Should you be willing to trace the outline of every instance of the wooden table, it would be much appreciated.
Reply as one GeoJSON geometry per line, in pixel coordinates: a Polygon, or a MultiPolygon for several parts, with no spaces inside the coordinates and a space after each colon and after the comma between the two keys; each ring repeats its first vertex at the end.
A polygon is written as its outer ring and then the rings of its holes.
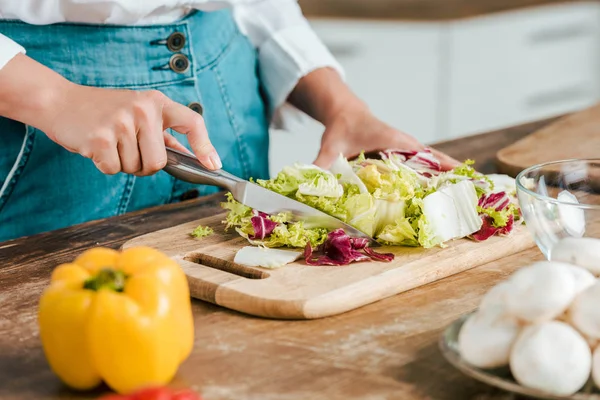
{"type": "MultiPolygon", "coordinates": [[[[464,376],[449,365],[438,351],[437,342],[442,330],[457,317],[474,309],[483,293],[497,281],[504,278],[518,267],[541,258],[541,253],[535,248],[488,265],[482,266],[437,282],[339,316],[313,321],[280,321],[255,318],[197,301],[193,303],[196,334],[194,353],[182,366],[174,384],[190,386],[204,394],[205,400],[228,399],[284,400],[357,399],[377,400],[390,399],[479,399],[515,399],[510,395],[486,386],[464,376]]],[[[38,299],[55,265],[72,260],[83,250],[100,245],[117,248],[129,238],[212,214],[218,211],[219,195],[134,213],[0,244],[0,399],[71,399],[96,398],[105,388],[89,394],[71,392],[60,383],[47,366],[39,340],[36,317],[38,299]]],[[[442,143],[436,147],[460,159],[476,158],[483,172],[494,172],[494,154],[498,150],[551,121],[547,120],[483,135],[442,143]]]]}

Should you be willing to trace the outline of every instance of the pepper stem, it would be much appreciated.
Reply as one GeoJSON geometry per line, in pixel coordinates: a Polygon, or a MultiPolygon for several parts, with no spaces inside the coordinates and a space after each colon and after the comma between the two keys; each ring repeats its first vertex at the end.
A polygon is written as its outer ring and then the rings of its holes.
{"type": "Polygon", "coordinates": [[[124,272],[110,268],[102,268],[96,275],[89,278],[84,282],[83,288],[85,289],[97,291],[101,289],[107,289],[118,292],[123,292],[127,276],[126,276],[124,272]]]}

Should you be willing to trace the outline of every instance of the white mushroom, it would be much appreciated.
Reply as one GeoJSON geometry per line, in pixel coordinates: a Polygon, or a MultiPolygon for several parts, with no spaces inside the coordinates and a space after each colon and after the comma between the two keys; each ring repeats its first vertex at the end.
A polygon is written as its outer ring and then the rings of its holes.
{"type": "Polygon", "coordinates": [[[530,326],[522,331],[513,346],[510,356],[510,369],[515,379],[522,385],[556,395],[569,395],[575,393],[584,386],[590,375],[592,364],[592,356],[590,348],[582,336],[570,326],[562,322],[554,321],[550,321],[530,326]]]}
{"type": "Polygon", "coordinates": [[[507,365],[509,361],[510,350],[520,330],[520,326],[517,321],[513,318],[504,314],[501,308],[490,308],[484,312],[479,311],[472,315],[466,320],[459,333],[458,339],[459,351],[462,357],[469,363],[480,368],[493,368],[507,365]]]}
{"type": "Polygon", "coordinates": [[[600,239],[590,238],[576,238],[568,237],[560,240],[551,250],[550,259],[553,261],[560,261],[570,263],[587,269],[596,276],[600,275],[600,239]]]}
{"type": "Polygon", "coordinates": [[[565,264],[566,266],[571,272],[573,274],[575,286],[575,293],[576,295],[582,292],[596,283],[596,279],[592,273],[585,269],[581,267],[573,265],[565,264]]]}
{"type": "Polygon", "coordinates": [[[588,288],[577,296],[571,305],[568,311],[569,320],[572,325],[587,337],[593,339],[600,339],[600,282],[596,282],[594,285],[588,288]]]}
{"type": "Polygon", "coordinates": [[[507,304],[509,313],[524,321],[533,323],[550,320],[560,315],[568,308],[576,293],[574,273],[562,263],[548,262],[539,262],[523,268],[512,275],[509,280],[511,294],[507,298],[507,304]]]}
{"type": "Polygon", "coordinates": [[[596,347],[596,348],[593,353],[592,366],[592,378],[596,386],[600,388],[600,347],[596,347]]]}
{"type": "Polygon", "coordinates": [[[502,309],[507,309],[508,299],[511,295],[512,287],[509,281],[503,281],[491,288],[483,297],[480,303],[479,307],[479,311],[485,311],[491,308],[502,307],[502,309]]]}

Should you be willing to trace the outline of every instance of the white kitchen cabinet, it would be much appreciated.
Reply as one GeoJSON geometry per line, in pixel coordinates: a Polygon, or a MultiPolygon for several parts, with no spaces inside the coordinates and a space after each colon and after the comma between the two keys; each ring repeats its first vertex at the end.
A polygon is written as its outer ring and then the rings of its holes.
{"type": "Polygon", "coordinates": [[[449,49],[446,72],[447,98],[443,100],[445,136],[452,138],[540,119],[586,107],[599,99],[600,9],[600,2],[582,2],[525,9],[450,23],[447,28],[447,45],[449,49]]]}

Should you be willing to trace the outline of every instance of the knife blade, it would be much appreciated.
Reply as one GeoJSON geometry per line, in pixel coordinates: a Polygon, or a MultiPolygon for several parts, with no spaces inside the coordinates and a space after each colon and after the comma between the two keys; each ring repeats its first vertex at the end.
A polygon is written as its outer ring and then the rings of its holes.
{"type": "Polygon", "coordinates": [[[306,227],[323,227],[331,230],[342,228],[349,236],[369,239],[371,245],[377,245],[373,238],[361,231],[348,224],[319,210],[248,181],[235,176],[223,170],[209,170],[202,166],[198,159],[192,155],[167,147],[167,164],[163,169],[171,175],[181,180],[192,183],[217,186],[229,190],[237,201],[247,206],[270,215],[285,212],[290,213],[294,221],[304,221],[306,227]]]}

